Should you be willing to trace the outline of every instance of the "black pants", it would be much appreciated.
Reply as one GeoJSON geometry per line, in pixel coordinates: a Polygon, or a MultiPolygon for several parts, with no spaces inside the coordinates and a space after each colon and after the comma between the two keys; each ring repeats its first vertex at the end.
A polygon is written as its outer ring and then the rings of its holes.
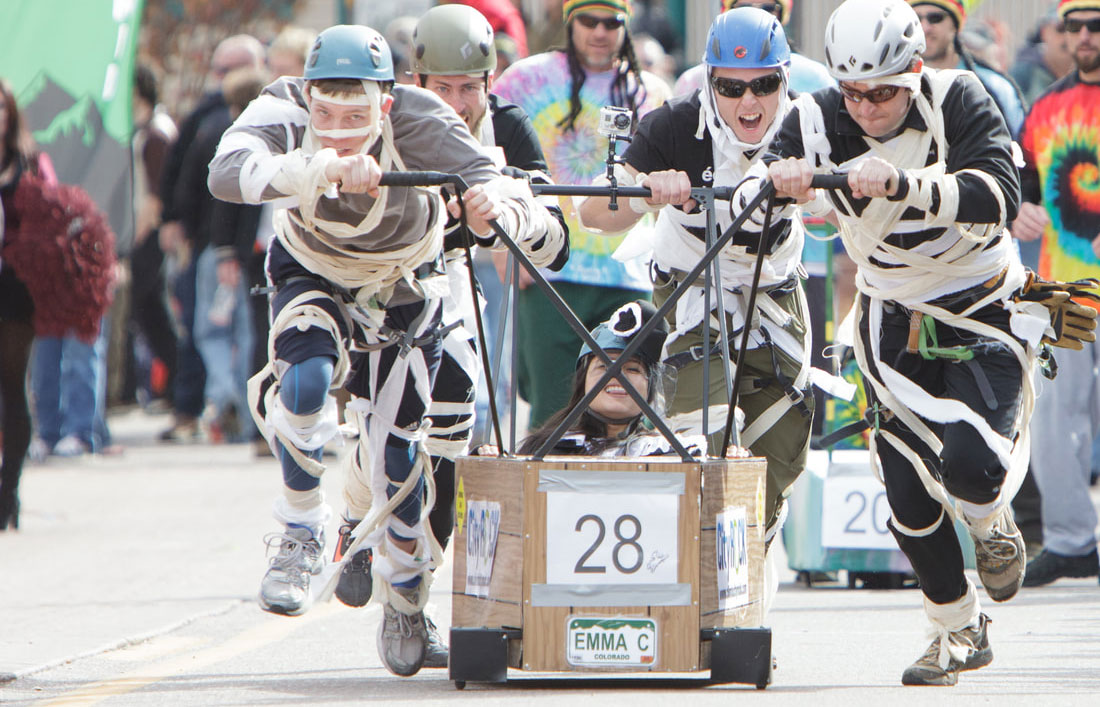
{"type": "MultiPolygon", "coordinates": [[[[909,334],[910,312],[897,306],[883,313],[880,347],[881,360],[936,397],[961,401],[986,420],[996,432],[1011,439],[1021,396],[1023,373],[1015,355],[1004,346],[988,345],[972,333],[935,322],[939,347],[970,346],[976,353],[972,361],[964,362],[942,358],[928,360],[905,351],[909,334]]],[[[881,424],[881,430],[893,433],[915,452],[953,497],[977,504],[990,503],[997,498],[1006,473],[995,453],[988,447],[976,429],[964,421],[943,424],[922,420],[943,443],[942,451],[937,455],[896,417],[881,424]]],[[[922,537],[907,535],[890,526],[903,552],[907,555],[926,595],[935,603],[948,603],[961,597],[966,591],[961,548],[949,517],[945,516],[938,530],[922,537]]],[[[943,512],[942,505],[928,494],[913,466],[880,434],[876,441],[890,507],[896,520],[912,530],[923,530],[933,525],[943,512]]],[[[972,318],[1007,332],[1009,314],[997,303],[979,310],[972,318]]],[[[869,341],[866,310],[859,324],[863,341],[869,341]]],[[[866,386],[870,405],[877,400],[869,381],[866,386]]],[[[874,378],[880,378],[876,364],[869,360],[874,378]]]]}

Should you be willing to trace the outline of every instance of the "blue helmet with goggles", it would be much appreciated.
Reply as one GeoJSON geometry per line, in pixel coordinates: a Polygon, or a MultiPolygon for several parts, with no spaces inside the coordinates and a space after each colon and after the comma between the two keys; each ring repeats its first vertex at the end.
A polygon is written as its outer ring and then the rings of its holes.
{"type": "MultiPolygon", "coordinates": [[[[655,316],[656,310],[652,303],[642,300],[638,300],[624,305],[614,312],[609,320],[598,325],[591,333],[597,344],[605,351],[624,351],[645,323],[655,316]]],[[[635,355],[652,371],[662,360],[662,350],[669,332],[667,323],[662,319],[647,336],[635,355]]],[[[592,353],[592,349],[585,342],[581,347],[577,362],[579,367],[587,355],[592,353]]]]}
{"type": "Polygon", "coordinates": [[[756,7],[739,7],[720,14],[713,22],[708,32],[705,51],[702,61],[710,67],[739,68],[749,69],[774,68],[789,65],[791,53],[781,22],[772,14],[756,7]]]}
{"type": "Polygon", "coordinates": [[[377,31],[362,25],[337,25],[324,30],[319,34],[308,55],[304,75],[306,80],[337,79],[356,79],[383,82],[394,82],[393,58],[387,42],[377,31]]]}

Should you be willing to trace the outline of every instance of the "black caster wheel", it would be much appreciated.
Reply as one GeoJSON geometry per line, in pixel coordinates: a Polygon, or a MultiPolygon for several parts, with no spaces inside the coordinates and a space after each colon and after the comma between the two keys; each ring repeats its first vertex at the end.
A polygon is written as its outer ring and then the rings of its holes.
{"type": "Polygon", "coordinates": [[[456,689],[460,690],[464,690],[466,686],[466,681],[462,680],[456,680],[454,682],[456,689]]]}

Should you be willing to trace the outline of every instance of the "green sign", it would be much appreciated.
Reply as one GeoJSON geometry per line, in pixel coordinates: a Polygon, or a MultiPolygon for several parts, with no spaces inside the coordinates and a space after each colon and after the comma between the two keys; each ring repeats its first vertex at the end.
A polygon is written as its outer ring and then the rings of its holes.
{"type": "Polygon", "coordinates": [[[125,251],[132,240],[131,161],[129,146],[132,131],[131,100],[134,58],[144,0],[3,0],[0,4],[0,26],[6,27],[0,49],[0,73],[12,83],[16,98],[39,145],[50,155],[62,183],[82,186],[108,216],[120,249],[125,251]]]}

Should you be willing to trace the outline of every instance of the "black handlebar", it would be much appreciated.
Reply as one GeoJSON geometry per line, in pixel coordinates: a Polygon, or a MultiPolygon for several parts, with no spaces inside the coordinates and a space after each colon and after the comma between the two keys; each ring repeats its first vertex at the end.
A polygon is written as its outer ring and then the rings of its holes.
{"type": "MultiPolygon", "coordinates": [[[[435,171],[400,171],[383,173],[379,186],[392,187],[434,186],[454,183],[461,178],[456,175],[435,171]]],[[[551,185],[539,184],[536,191],[542,195],[590,196],[607,196],[608,186],[551,185]]],[[[848,189],[848,178],[846,174],[814,174],[811,184],[812,188],[835,189],[848,189]]],[[[649,197],[650,189],[642,187],[621,187],[617,189],[619,196],[630,197],[649,197]]],[[[721,200],[729,200],[734,192],[734,187],[714,187],[713,192],[714,198],[721,200]]]]}
{"type": "Polygon", "coordinates": [[[434,186],[454,183],[459,176],[436,171],[400,171],[383,173],[379,186],[390,187],[434,186]]]}
{"type": "Polygon", "coordinates": [[[811,187],[815,188],[848,190],[848,174],[815,174],[812,179],[811,187]]]}

